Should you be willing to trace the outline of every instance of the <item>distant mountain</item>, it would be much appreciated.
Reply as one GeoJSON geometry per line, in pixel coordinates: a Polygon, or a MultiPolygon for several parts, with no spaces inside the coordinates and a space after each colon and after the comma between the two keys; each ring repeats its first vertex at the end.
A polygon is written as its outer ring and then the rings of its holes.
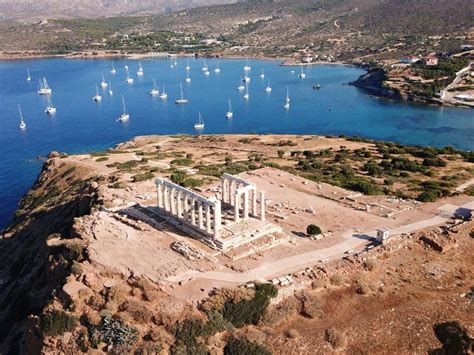
{"type": "Polygon", "coordinates": [[[174,11],[201,6],[224,4],[236,2],[236,0],[44,0],[40,1],[34,0],[0,0],[0,18],[7,19],[28,19],[51,18],[92,18],[108,16],[116,16],[139,15],[155,14],[174,11]]]}

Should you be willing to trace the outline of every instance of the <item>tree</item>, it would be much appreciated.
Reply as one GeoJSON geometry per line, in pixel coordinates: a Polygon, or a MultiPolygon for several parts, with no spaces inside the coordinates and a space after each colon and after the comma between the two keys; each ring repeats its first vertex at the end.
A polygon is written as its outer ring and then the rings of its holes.
{"type": "Polygon", "coordinates": [[[320,227],[316,225],[312,224],[311,224],[307,226],[307,231],[306,229],[307,234],[312,236],[321,234],[322,232],[320,227]]]}
{"type": "Polygon", "coordinates": [[[176,171],[172,173],[170,177],[171,181],[175,183],[176,184],[183,185],[183,184],[187,177],[186,173],[182,171],[176,171]]]}
{"type": "Polygon", "coordinates": [[[239,355],[243,354],[248,355],[271,355],[271,352],[262,345],[256,343],[248,340],[245,338],[238,339],[234,337],[229,338],[225,347],[224,348],[224,355],[239,355]]]}
{"type": "Polygon", "coordinates": [[[436,336],[442,344],[442,350],[447,354],[468,354],[474,352],[474,339],[471,337],[469,335],[466,328],[462,326],[459,322],[455,321],[451,321],[449,322],[439,323],[435,324],[433,328],[436,336]]]}

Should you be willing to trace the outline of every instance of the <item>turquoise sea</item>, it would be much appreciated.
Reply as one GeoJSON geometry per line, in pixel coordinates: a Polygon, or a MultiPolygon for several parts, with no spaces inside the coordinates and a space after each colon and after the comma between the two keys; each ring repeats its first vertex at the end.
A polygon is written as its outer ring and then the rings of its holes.
{"type": "Polygon", "coordinates": [[[281,133],[361,136],[376,139],[401,142],[406,144],[443,147],[448,145],[467,150],[474,150],[474,111],[469,109],[433,107],[375,99],[359,89],[346,85],[364,72],[361,68],[337,65],[320,65],[305,68],[306,79],[299,79],[300,67],[281,67],[277,61],[207,59],[210,75],[202,73],[203,59],[189,59],[191,83],[185,83],[187,58],[178,58],[176,67],[171,68],[172,61],[165,59],[143,60],[144,77],[137,77],[138,61],[122,59],[108,60],[87,60],[49,59],[0,62],[0,228],[8,224],[20,198],[31,186],[40,170],[42,162],[36,157],[43,157],[53,150],[75,153],[102,150],[137,135],[160,134],[195,133],[194,126],[200,111],[205,123],[204,133],[281,133]],[[48,100],[37,93],[38,79],[46,77],[53,92],[51,98],[58,112],[50,117],[44,111],[48,100]],[[237,90],[243,74],[243,68],[247,63],[251,66],[248,101],[243,98],[244,93],[237,90]],[[102,79],[102,74],[112,85],[114,95],[109,97],[108,90],[99,89],[102,99],[101,103],[94,102],[95,87],[102,79]],[[165,83],[168,100],[149,96],[154,77],[160,90],[165,83]],[[116,121],[122,112],[121,95],[124,96],[130,119],[126,124],[116,121]],[[189,104],[177,106],[173,101],[180,96],[180,81],[189,104]],[[17,104],[21,105],[27,128],[20,131],[17,104]],[[224,118],[228,105],[228,98],[232,101],[234,116],[231,120],[224,118]],[[125,64],[129,67],[134,82],[131,86],[125,82],[125,64]],[[291,99],[290,110],[283,109],[287,88],[291,99]],[[273,89],[271,93],[264,92],[269,80],[273,89]],[[31,73],[31,82],[26,81],[28,67],[31,73]],[[113,63],[117,71],[114,76],[110,72],[113,63]],[[322,89],[314,90],[312,86],[319,83],[322,89]],[[218,63],[221,73],[214,73],[218,63]],[[263,68],[265,79],[259,78],[263,68]]]}

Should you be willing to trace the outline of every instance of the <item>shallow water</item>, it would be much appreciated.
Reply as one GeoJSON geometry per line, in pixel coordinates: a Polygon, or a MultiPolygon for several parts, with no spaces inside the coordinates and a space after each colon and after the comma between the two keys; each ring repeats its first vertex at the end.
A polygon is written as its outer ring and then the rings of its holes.
{"type": "Polygon", "coordinates": [[[450,145],[461,149],[474,150],[474,111],[460,108],[440,108],[374,99],[361,90],[344,84],[354,80],[364,71],[354,67],[335,65],[322,65],[304,68],[307,75],[304,80],[298,78],[299,68],[281,67],[277,61],[250,61],[249,101],[243,99],[243,93],[237,90],[246,60],[219,60],[220,74],[214,73],[217,59],[207,60],[211,75],[205,76],[202,71],[203,59],[190,59],[192,83],[184,83],[186,59],[179,58],[177,68],[171,69],[169,59],[146,60],[142,62],[146,75],[137,78],[138,62],[119,58],[114,61],[117,72],[115,76],[110,75],[111,60],[82,60],[50,59],[0,62],[0,186],[0,227],[4,227],[9,221],[18,201],[34,181],[41,168],[41,162],[35,157],[47,155],[52,149],[72,153],[102,150],[137,135],[158,134],[195,133],[193,126],[201,112],[206,125],[202,133],[275,133],[355,135],[410,144],[441,146],[450,145]],[[46,98],[36,94],[39,78],[46,76],[53,91],[52,100],[57,109],[57,114],[50,117],[44,113],[46,98]],[[100,83],[102,74],[111,81],[115,96],[109,97],[107,90],[99,89],[103,99],[101,103],[92,102],[96,84],[100,83]],[[161,91],[164,82],[169,99],[165,101],[149,96],[154,76],[161,91]],[[124,124],[115,121],[121,113],[121,97],[123,93],[131,120],[124,124]],[[187,105],[175,105],[174,101],[179,95],[179,81],[183,82],[185,96],[190,100],[187,105]],[[20,131],[17,104],[21,104],[27,127],[25,131],[20,131]],[[124,64],[128,66],[135,81],[132,86],[125,83],[124,64]],[[231,120],[225,119],[229,97],[232,101],[234,116],[231,120]],[[287,112],[283,107],[288,86],[292,104],[287,112]],[[274,91],[268,95],[264,90],[269,78],[274,91]],[[26,82],[26,66],[32,74],[32,82],[26,82]],[[317,83],[321,84],[321,90],[313,90],[312,86],[317,83]],[[265,79],[258,77],[263,67],[265,79]]]}

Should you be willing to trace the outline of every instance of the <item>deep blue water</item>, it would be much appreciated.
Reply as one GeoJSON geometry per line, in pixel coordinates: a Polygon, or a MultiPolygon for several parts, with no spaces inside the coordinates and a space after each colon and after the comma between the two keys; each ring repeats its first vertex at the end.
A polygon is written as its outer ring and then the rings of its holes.
{"type": "Polygon", "coordinates": [[[249,61],[252,68],[249,87],[250,97],[247,103],[237,89],[246,62],[242,60],[219,60],[220,74],[213,73],[217,60],[208,60],[210,76],[203,75],[201,68],[203,64],[202,59],[190,59],[192,84],[184,83],[186,59],[178,59],[178,67],[171,69],[169,59],[143,60],[144,78],[136,77],[138,62],[130,60],[113,60],[118,73],[114,76],[110,75],[111,60],[82,60],[46,59],[41,60],[0,62],[0,229],[8,223],[19,200],[35,180],[42,164],[36,157],[45,155],[52,150],[74,153],[101,150],[137,135],[158,134],[193,133],[199,110],[205,121],[205,133],[249,133],[340,134],[361,136],[410,144],[441,146],[450,145],[461,149],[474,150],[474,111],[460,108],[438,108],[374,99],[358,89],[343,84],[356,79],[364,71],[358,68],[334,65],[323,65],[306,68],[307,77],[303,80],[298,78],[299,68],[280,67],[276,61],[249,61]],[[52,99],[58,113],[51,117],[45,114],[46,98],[37,94],[38,78],[46,76],[53,91],[52,99]],[[101,74],[111,81],[114,92],[113,98],[108,96],[107,90],[103,91],[101,103],[92,102],[96,86],[101,80],[101,74]],[[154,76],[160,89],[165,82],[169,100],[163,101],[148,95],[154,76]],[[131,121],[125,124],[115,121],[121,112],[121,94],[124,94],[131,121]],[[178,97],[180,80],[190,104],[179,106],[174,104],[174,99],[178,97]],[[21,104],[27,127],[25,131],[20,131],[17,104],[21,104]],[[235,116],[232,120],[224,119],[229,97],[232,101],[235,116]],[[124,64],[128,65],[135,82],[132,86],[125,83],[124,64]],[[288,112],[283,109],[287,85],[291,95],[291,106],[288,112]],[[274,91],[270,95],[264,91],[269,77],[274,91]],[[26,66],[31,70],[32,82],[26,82],[26,66]],[[311,89],[316,82],[323,87],[318,91],[311,89]],[[263,67],[266,79],[258,78],[263,67]]]}

